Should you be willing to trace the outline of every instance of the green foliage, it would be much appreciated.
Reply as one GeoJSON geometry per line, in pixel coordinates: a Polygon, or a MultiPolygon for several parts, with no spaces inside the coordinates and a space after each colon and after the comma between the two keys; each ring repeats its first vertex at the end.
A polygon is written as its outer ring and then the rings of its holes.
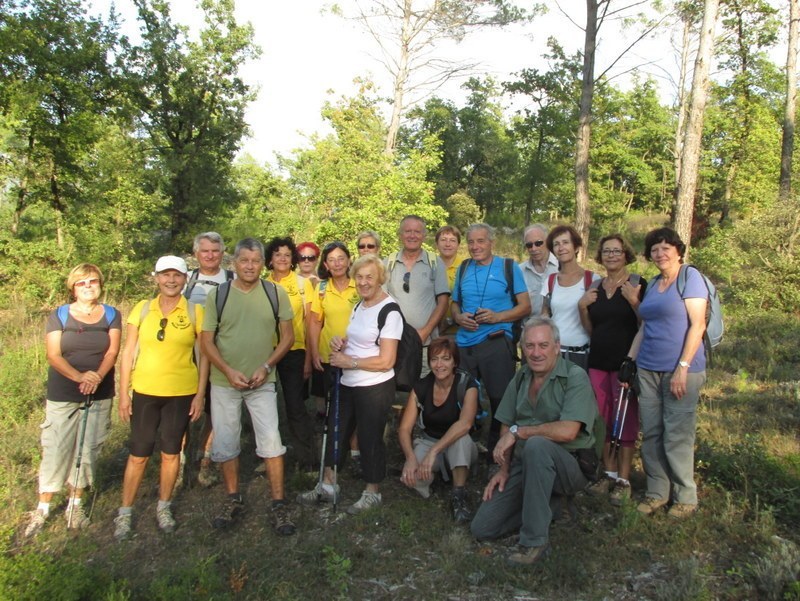
{"type": "Polygon", "coordinates": [[[457,226],[463,233],[470,224],[483,222],[483,214],[475,201],[467,194],[463,192],[456,192],[448,197],[444,203],[444,207],[448,213],[448,224],[457,226]]]}
{"type": "Polygon", "coordinates": [[[331,587],[336,591],[339,596],[344,597],[348,591],[348,585],[350,573],[352,569],[352,561],[345,555],[339,554],[333,546],[325,546],[323,550],[325,572],[331,587]]]}
{"type": "Polygon", "coordinates": [[[299,152],[295,159],[287,162],[292,190],[290,198],[296,206],[309,206],[319,224],[316,234],[316,242],[326,242],[337,238],[351,244],[360,230],[371,229],[381,234],[386,252],[396,249],[396,230],[400,220],[405,214],[418,214],[426,220],[429,229],[434,230],[444,223],[445,211],[434,205],[432,187],[425,179],[426,173],[436,165],[437,157],[426,147],[388,154],[383,153],[384,125],[377,110],[377,99],[371,94],[371,84],[364,84],[357,96],[326,104],[322,114],[335,132],[324,138],[312,137],[313,148],[299,152]]]}

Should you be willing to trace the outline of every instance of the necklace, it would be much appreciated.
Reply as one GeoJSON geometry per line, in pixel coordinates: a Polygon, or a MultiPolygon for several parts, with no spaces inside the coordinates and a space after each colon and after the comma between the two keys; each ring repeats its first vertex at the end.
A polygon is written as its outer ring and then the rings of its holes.
{"type": "MultiPolygon", "coordinates": [[[[491,260],[487,266],[487,273],[484,282],[479,301],[475,310],[482,308],[484,300],[485,294],[489,279],[491,278],[491,272],[493,264],[491,260]]],[[[473,275],[475,283],[476,288],[476,292],[480,288],[477,276],[478,266],[478,262],[473,262],[473,275]]]]}
{"type": "Polygon", "coordinates": [[[616,290],[628,277],[628,273],[624,273],[621,277],[610,286],[608,285],[609,279],[608,277],[603,279],[603,285],[608,297],[614,296],[616,290]]]}
{"type": "Polygon", "coordinates": [[[89,309],[87,309],[77,303],[73,303],[73,309],[78,312],[87,316],[91,316],[95,309],[97,305],[93,304],[89,309]]]}

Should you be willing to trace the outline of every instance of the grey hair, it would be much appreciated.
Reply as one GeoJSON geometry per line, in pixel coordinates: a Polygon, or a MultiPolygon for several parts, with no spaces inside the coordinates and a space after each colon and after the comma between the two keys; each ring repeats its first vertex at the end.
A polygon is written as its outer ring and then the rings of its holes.
{"type": "Polygon", "coordinates": [[[476,223],[468,226],[467,231],[466,229],[465,237],[468,237],[470,233],[474,232],[476,230],[481,229],[485,230],[490,241],[495,241],[495,228],[485,223],[476,223]]]}
{"type": "Polygon", "coordinates": [[[238,258],[242,250],[254,251],[258,251],[263,261],[265,260],[265,252],[264,245],[259,241],[253,238],[246,238],[241,240],[236,244],[234,252],[234,260],[238,258]]]}
{"type": "Polygon", "coordinates": [[[550,328],[553,336],[554,342],[560,345],[560,333],[558,328],[554,321],[551,318],[539,315],[535,315],[528,318],[523,325],[522,337],[523,341],[528,330],[537,327],[546,326],[550,328]]]}
{"type": "Polygon", "coordinates": [[[356,241],[357,246],[361,241],[364,238],[370,237],[374,239],[379,249],[381,245],[381,240],[380,235],[376,232],[372,230],[365,230],[358,234],[356,241]]]}
{"type": "Polygon", "coordinates": [[[223,240],[220,234],[216,232],[211,231],[207,232],[201,233],[194,237],[193,248],[193,254],[198,252],[201,240],[208,240],[211,242],[219,245],[222,252],[225,250],[225,245],[223,240]]]}
{"type": "Polygon", "coordinates": [[[537,224],[532,224],[528,226],[524,229],[522,239],[524,244],[528,233],[534,230],[539,230],[544,234],[545,238],[549,232],[547,227],[543,224],[535,223],[537,224]]]}
{"type": "Polygon", "coordinates": [[[421,223],[423,227],[423,234],[427,234],[427,225],[425,219],[417,215],[413,214],[410,214],[403,217],[400,222],[398,226],[398,234],[402,234],[402,229],[403,225],[406,221],[413,220],[417,221],[421,223]]]}

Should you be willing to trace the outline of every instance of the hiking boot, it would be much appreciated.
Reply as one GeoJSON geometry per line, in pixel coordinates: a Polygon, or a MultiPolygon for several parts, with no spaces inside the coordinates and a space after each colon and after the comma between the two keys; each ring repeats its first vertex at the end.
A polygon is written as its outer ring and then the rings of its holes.
{"type": "Polygon", "coordinates": [[[65,518],[70,529],[81,529],[86,527],[91,523],[85,512],[82,504],[78,504],[72,505],[72,515],[70,520],[70,505],[68,504],[65,514],[65,518]]]}
{"type": "Polygon", "coordinates": [[[667,504],[667,500],[664,500],[653,497],[646,497],[637,507],[638,512],[645,515],[651,515],[663,507],[667,504]]]}
{"type": "Polygon", "coordinates": [[[157,519],[159,528],[166,533],[171,533],[175,530],[176,522],[172,514],[171,505],[168,505],[160,509],[157,509],[157,519]]]}
{"type": "Polygon", "coordinates": [[[217,483],[219,479],[218,474],[211,462],[206,462],[208,463],[201,462],[198,477],[198,483],[202,486],[207,488],[212,486],[217,483]]]}
{"type": "Polygon", "coordinates": [[[454,521],[458,524],[466,524],[470,522],[472,518],[472,514],[468,507],[466,491],[462,490],[452,494],[451,499],[451,505],[454,521]]]}
{"type": "Polygon", "coordinates": [[[586,492],[591,496],[596,497],[601,497],[607,495],[614,486],[615,484],[615,480],[608,477],[604,477],[593,483],[586,488],[586,492]]]}
{"type": "Polygon", "coordinates": [[[212,527],[220,529],[230,527],[244,511],[243,501],[240,495],[238,498],[229,496],[223,503],[218,514],[212,519],[212,527]]]}
{"type": "Polygon", "coordinates": [[[626,500],[630,499],[631,493],[631,484],[620,480],[617,480],[612,487],[609,497],[609,501],[611,505],[621,507],[626,500]]]}
{"type": "Polygon", "coordinates": [[[697,510],[697,504],[692,504],[674,503],[667,512],[670,517],[678,519],[684,519],[692,516],[697,510]]]}
{"type": "Polygon", "coordinates": [[[42,510],[37,509],[29,513],[29,521],[24,532],[24,536],[28,538],[36,536],[43,528],[48,516],[46,516],[42,510]]]}
{"type": "MultiPolygon", "coordinates": [[[[313,505],[319,502],[328,502],[332,503],[334,499],[334,493],[318,483],[313,489],[297,495],[296,500],[297,503],[305,505],[313,505]]],[[[339,484],[334,485],[336,495],[338,496],[340,491],[339,484]]]]}
{"type": "Polygon", "coordinates": [[[277,534],[283,536],[289,536],[295,534],[296,528],[290,517],[288,504],[283,502],[278,504],[273,503],[272,510],[274,528],[277,534]]]}
{"type": "Polygon", "coordinates": [[[377,507],[381,504],[382,500],[381,494],[364,490],[359,500],[355,503],[347,508],[347,513],[351,515],[356,515],[373,507],[377,507]]]}
{"type": "Polygon", "coordinates": [[[126,514],[119,514],[114,520],[115,529],[114,532],[114,536],[119,542],[129,538],[132,528],[132,513],[128,513],[126,514]]]}
{"type": "Polygon", "coordinates": [[[520,546],[520,551],[512,554],[508,557],[508,560],[511,564],[521,566],[529,566],[537,563],[549,556],[551,549],[549,543],[545,543],[544,545],[536,547],[528,547],[520,546]]]}

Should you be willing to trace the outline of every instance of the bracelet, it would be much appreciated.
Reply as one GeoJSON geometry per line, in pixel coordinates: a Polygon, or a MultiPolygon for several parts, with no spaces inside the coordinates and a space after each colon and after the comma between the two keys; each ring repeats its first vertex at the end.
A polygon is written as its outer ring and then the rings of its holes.
{"type": "Polygon", "coordinates": [[[272,369],[272,368],[267,361],[263,365],[268,375],[271,373],[272,369]]]}
{"type": "Polygon", "coordinates": [[[351,368],[354,369],[358,369],[358,362],[355,358],[354,360],[353,358],[351,368]]]}

